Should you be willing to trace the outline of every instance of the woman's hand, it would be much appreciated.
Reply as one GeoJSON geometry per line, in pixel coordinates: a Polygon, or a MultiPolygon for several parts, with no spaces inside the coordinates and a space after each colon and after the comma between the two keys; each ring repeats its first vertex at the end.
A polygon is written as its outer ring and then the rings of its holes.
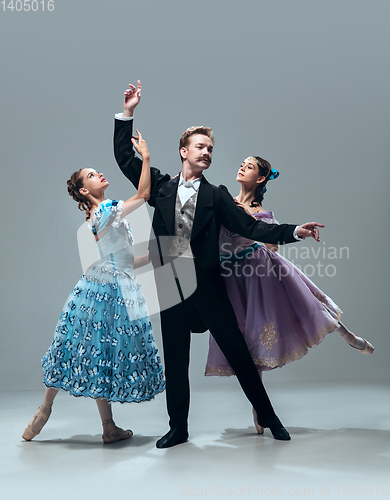
{"type": "Polygon", "coordinates": [[[142,155],[143,160],[144,160],[151,157],[150,156],[146,142],[143,140],[142,135],[138,130],[136,130],[138,137],[134,136],[131,140],[132,143],[137,152],[141,155],[142,155]]]}

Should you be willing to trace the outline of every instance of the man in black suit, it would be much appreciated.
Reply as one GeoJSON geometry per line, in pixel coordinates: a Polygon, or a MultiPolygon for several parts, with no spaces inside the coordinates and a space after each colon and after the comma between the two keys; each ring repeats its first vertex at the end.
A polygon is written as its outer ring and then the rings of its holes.
{"type": "MultiPolygon", "coordinates": [[[[290,243],[312,235],[319,242],[318,223],[309,223],[299,226],[285,224],[271,225],[256,220],[239,208],[224,186],[217,187],[209,183],[202,174],[211,164],[214,140],[212,136],[212,130],[206,127],[192,127],[183,134],[180,143],[180,153],[183,165],[181,174],[172,179],[155,168],[151,167],[151,191],[149,204],[155,208],[152,226],[157,243],[167,237],[179,236],[190,240],[189,256],[194,259],[197,287],[193,294],[176,305],[161,312],[161,319],[165,365],[167,408],[170,419],[170,431],[156,442],[157,448],[167,448],[184,442],[188,440],[189,382],[188,378],[190,335],[191,331],[210,331],[235,373],[246,395],[257,412],[259,425],[269,427],[275,439],[289,440],[290,436],[276,415],[271,404],[237,323],[233,309],[228,298],[219,267],[219,235],[221,225],[247,238],[268,243],[290,243]]],[[[137,188],[141,171],[142,161],[135,156],[131,141],[133,114],[141,96],[141,85],[138,80],[137,88],[132,85],[125,93],[124,110],[121,115],[116,115],[114,141],[115,157],[122,172],[137,188]]],[[[152,263],[158,265],[158,258],[152,256],[152,263]]],[[[159,259],[164,259],[160,252],[159,259]]]]}

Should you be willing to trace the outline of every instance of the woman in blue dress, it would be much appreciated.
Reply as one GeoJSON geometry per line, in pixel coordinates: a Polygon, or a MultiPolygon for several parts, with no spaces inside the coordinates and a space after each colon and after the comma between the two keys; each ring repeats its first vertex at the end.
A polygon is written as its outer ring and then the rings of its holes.
{"type": "MultiPolygon", "coordinates": [[[[113,420],[111,402],[118,401],[122,403],[148,401],[166,388],[162,368],[153,337],[144,297],[134,273],[134,260],[132,231],[125,217],[143,204],[150,197],[150,158],[147,146],[140,133],[138,138],[132,139],[133,145],[143,158],[143,167],[137,194],[126,201],[114,201],[104,198],[104,193],[109,184],[102,174],[91,168],[85,168],[75,172],[67,182],[69,194],[78,202],[79,209],[86,211],[88,225],[94,234],[99,254],[99,260],[88,268],[73,289],[66,302],[57,324],[52,344],[42,359],[46,390],[42,404],[22,435],[28,442],[39,434],[49,418],[54,399],[60,389],[64,390],[77,397],[89,397],[96,400],[103,427],[103,442],[108,443],[130,438],[132,430],[124,430],[116,426],[113,420]]],[[[149,258],[140,257],[136,267],[146,264],[149,258]]]]}

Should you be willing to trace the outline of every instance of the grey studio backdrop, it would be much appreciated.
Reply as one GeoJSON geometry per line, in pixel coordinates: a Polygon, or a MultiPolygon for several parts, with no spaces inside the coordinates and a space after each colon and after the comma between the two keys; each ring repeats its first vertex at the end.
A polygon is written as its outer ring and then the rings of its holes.
{"type": "MultiPolygon", "coordinates": [[[[296,264],[318,266],[311,279],[343,309],[345,323],[356,333],[366,337],[377,347],[373,356],[363,356],[347,346],[337,333],[328,337],[301,360],[266,374],[265,381],[346,380],[389,380],[388,290],[389,224],[388,220],[389,156],[389,66],[388,62],[390,5],[388,1],[280,1],[166,0],[118,1],[55,0],[53,12],[0,11],[1,63],[1,277],[1,390],[40,389],[42,377],[40,360],[51,341],[63,304],[81,274],[76,235],[84,217],[66,191],[66,179],[79,167],[93,167],[104,172],[111,185],[106,194],[113,199],[126,199],[136,192],[120,172],[112,155],[113,113],[122,111],[122,97],[128,83],[141,78],[144,92],[134,120],[149,145],[153,164],[174,176],[180,169],[178,141],[185,128],[198,123],[213,127],[216,139],[213,163],[206,176],[211,183],[226,185],[234,196],[240,191],[234,177],[242,159],[254,153],[267,159],[282,175],[270,184],[263,204],[282,222],[299,223],[315,220],[325,224],[319,245],[313,241],[297,243],[298,255],[292,255],[296,264]],[[324,276],[325,266],[335,266],[334,276],[324,276]]],[[[208,346],[208,334],[192,335],[191,376],[193,385],[213,383],[203,375],[208,346]]],[[[158,316],[153,317],[156,340],[161,350],[158,316]]]]}

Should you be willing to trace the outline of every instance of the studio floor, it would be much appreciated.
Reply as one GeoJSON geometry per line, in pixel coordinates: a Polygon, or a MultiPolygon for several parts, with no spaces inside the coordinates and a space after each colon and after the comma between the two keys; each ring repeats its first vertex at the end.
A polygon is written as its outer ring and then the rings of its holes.
{"type": "Polygon", "coordinates": [[[0,461],[2,498],[8,500],[48,498],[63,499],[170,499],[207,497],[258,498],[297,497],[302,498],[385,498],[390,496],[390,389],[387,383],[368,384],[339,382],[267,383],[267,388],[276,411],[293,438],[290,442],[275,441],[268,429],[263,436],[256,435],[251,416],[251,408],[234,379],[206,381],[206,385],[192,388],[190,418],[190,439],[188,443],[164,450],[155,449],[155,441],[168,430],[164,393],[151,402],[127,405],[113,404],[116,424],[134,431],[133,439],[107,445],[102,444],[100,423],[95,403],[87,398],[75,398],[60,392],[55,402],[51,418],[39,436],[30,442],[24,442],[20,436],[41,402],[42,392],[1,392],[1,456],[0,461]]]}

